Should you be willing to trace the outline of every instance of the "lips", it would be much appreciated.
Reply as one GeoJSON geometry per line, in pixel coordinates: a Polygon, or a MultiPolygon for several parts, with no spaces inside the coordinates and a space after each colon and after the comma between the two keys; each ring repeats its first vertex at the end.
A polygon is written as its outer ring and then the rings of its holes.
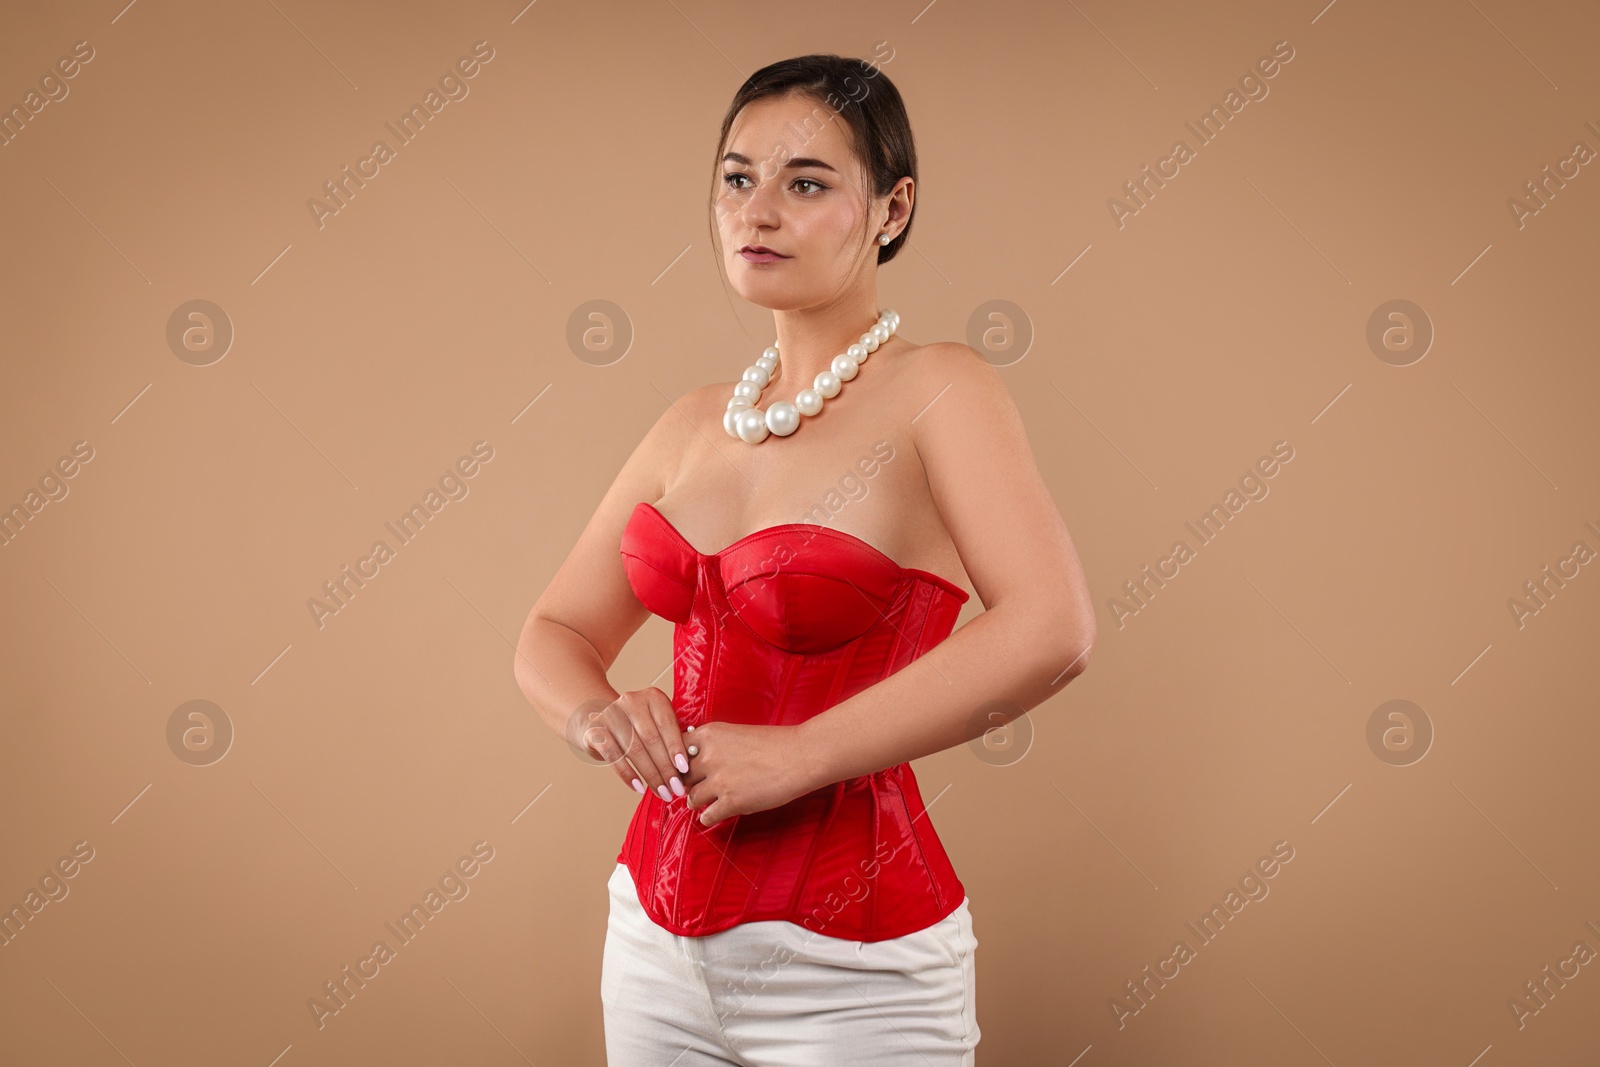
{"type": "MultiPolygon", "coordinates": [[[[739,249],[740,253],[761,254],[777,256],[783,255],[763,245],[751,245],[747,244],[739,249]]],[[[785,256],[782,258],[789,258],[785,256]]]]}

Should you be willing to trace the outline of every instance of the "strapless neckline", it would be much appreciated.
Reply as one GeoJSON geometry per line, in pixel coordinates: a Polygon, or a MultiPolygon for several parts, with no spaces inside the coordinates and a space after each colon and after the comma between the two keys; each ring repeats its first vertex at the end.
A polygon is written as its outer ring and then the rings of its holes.
{"type": "Polygon", "coordinates": [[[782,523],[756,530],[740,537],[717,552],[707,553],[696,548],[678,529],[667,516],[649,502],[642,501],[635,507],[645,509],[656,517],[681,546],[703,559],[718,560],[737,551],[740,547],[766,535],[789,530],[803,530],[835,538],[858,547],[903,574],[929,581],[958,597],[963,605],[969,598],[969,594],[952,580],[927,570],[905,567],[881,550],[855,535],[819,524],[799,522],[782,523]]]}

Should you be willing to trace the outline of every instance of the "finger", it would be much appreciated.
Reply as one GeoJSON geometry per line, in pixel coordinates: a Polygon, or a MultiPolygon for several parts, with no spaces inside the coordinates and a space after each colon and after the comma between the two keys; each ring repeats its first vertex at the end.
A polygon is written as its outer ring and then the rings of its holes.
{"type": "Polygon", "coordinates": [[[597,724],[584,732],[585,743],[594,750],[601,761],[608,765],[622,782],[642,794],[646,789],[636,770],[619,742],[608,727],[603,724],[597,724]]]}
{"type": "Polygon", "coordinates": [[[679,724],[671,699],[658,688],[653,687],[648,691],[652,696],[652,705],[667,759],[673,773],[680,775],[687,774],[690,756],[687,750],[689,743],[684,730],[679,724]]]}
{"type": "Polygon", "coordinates": [[[706,749],[706,731],[697,732],[693,725],[686,728],[685,737],[688,749],[689,772],[682,777],[686,789],[706,780],[712,768],[709,753],[706,749]]]}
{"type": "Polygon", "coordinates": [[[618,713],[628,724],[631,741],[626,750],[648,789],[664,801],[669,802],[678,798],[678,792],[670,787],[670,781],[677,773],[667,757],[655,718],[655,696],[665,697],[657,691],[646,690],[627,693],[617,704],[618,713]]]}
{"type": "Polygon", "coordinates": [[[725,816],[728,805],[719,797],[703,809],[697,817],[702,826],[713,826],[725,816]]]}
{"type": "Polygon", "coordinates": [[[689,808],[701,813],[713,807],[718,799],[717,787],[710,782],[706,776],[702,775],[695,785],[691,786],[685,802],[689,808]]]}
{"type": "Polygon", "coordinates": [[[642,795],[647,794],[649,790],[633,761],[625,753],[615,766],[618,772],[618,777],[625,782],[638,793],[642,795]]]}
{"type": "MultiPolygon", "coordinates": [[[[621,762],[631,770],[622,776],[630,782],[637,780],[642,788],[641,792],[650,793],[660,797],[660,789],[667,789],[665,780],[654,762],[640,741],[637,730],[630,728],[628,732],[629,746],[623,754],[621,762]]],[[[669,789],[667,795],[671,795],[669,789]]]]}
{"type": "Polygon", "coordinates": [[[636,726],[626,707],[632,694],[622,694],[599,713],[597,722],[586,736],[601,735],[606,742],[603,747],[602,758],[623,783],[641,794],[652,791],[649,780],[653,764],[641,755],[637,760],[628,753],[638,753],[636,726]]]}
{"type": "Polygon", "coordinates": [[[668,697],[658,688],[652,687],[642,692],[647,699],[655,734],[646,738],[648,749],[665,777],[670,797],[675,800],[686,794],[687,785],[682,778],[687,773],[688,759],[674,710],[668,697]]]}
{"type": "Polygon", "coordinates": [[[631,720],[624,714],[619,717],[615,716],[616,704],[621,698],[591,715],[591,725],[584,735],[601,760],[607,764],[622,782],[641,794],[647,792],[648,788],[634,763],[627,755],[627,749],[632,746],[633,728],[631,720]]]}

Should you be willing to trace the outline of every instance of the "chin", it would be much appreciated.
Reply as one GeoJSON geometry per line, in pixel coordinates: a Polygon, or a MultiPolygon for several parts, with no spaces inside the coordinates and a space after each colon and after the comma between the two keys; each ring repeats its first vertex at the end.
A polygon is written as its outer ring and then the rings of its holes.
{"type": "Polygon", "coordinates": [[[775,311],[787,311],[807,306],[804,300],[798,299],[796,289],[792,284],[780,283],[775,279],[753,278],[748,275],[735,274],[730,280],[735,291],[743,299],[758,306],[775,311]]]}

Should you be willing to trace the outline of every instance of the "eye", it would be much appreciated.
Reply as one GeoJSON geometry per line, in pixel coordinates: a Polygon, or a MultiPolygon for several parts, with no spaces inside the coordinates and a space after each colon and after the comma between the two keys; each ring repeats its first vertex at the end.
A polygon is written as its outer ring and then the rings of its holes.
{"type": "MultiPolygon", "coordinates": [[[[814,190],[803,190],[802,195],[809,197],[817,195],[818,192],[827,190],[828,186],[814,179],[807,177],[802,177],[795,179],[791,187],[797,186],[803,183],[808,186],[816,187],[814,190]]],[[[723,179],[725,186],[734,189],[745,189],[749,186],[740,186],[737,182],[750,180],[750,176],[742,172],[731,172],[724,175],[723,179]]]]}

